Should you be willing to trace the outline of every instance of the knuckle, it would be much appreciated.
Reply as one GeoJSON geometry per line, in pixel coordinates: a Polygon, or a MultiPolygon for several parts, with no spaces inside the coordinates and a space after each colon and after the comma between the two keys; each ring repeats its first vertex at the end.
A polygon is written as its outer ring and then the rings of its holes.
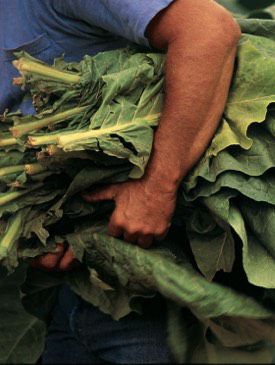
{"type": "Polygon", "coordinates": [[[122,221],[120,220],[113,220],[110,222],[110,226],[115,229],[124,229],[124,225],[122,221]]]}
{"type": "Polygon", "coordinates": [[[146,227],[142,230],[141,234],[143,235],[146,236],[154,235],[154,229],[153,229],[150,227],[146,227]]]}
{"type": "Polygon", "coordinates": [[[157,236],[161,236],[165,235],[167,231],[167,227],[165,226],[161,226],[163,227],[157,227],[155,231],[155,235],[157,236]]]}
{"type": "Polygon", "coordinates": [[[123,228],[124,226],[124,222],[122,218],[114,215],[111,219],[110,224],[111,222],[112,226],[116,227],[117,228],[123,228]]]}
{"type": "Polygon", "coordinates": [[[139,234],[141,233],[139,228],[134,226],[129,226],[129,225],[125,227],[125,231],[130,235],[134,235],[139,234]]]}

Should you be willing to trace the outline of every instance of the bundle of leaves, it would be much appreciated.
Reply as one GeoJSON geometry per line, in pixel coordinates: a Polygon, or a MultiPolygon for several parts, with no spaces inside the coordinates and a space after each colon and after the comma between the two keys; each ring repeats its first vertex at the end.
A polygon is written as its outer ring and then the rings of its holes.
{"type": "Polygon", "coordinates": [[[167,302],[168,314],[168,340],[176,360],[180,362],[245,362],[250,363],[271,362],[272,356],[269,345],[275,342],[274,314],[275,258],[274,238],[275,222],[274,174],[275,160],[274,138],[275,133],[275,23],[272,7],[257,13],[257,18],[238,18],[243,31],[230,93],[220,126],[209,147],[198,164],[182,183],[171,228],[165,240],[147,251],[107,235],[106,226],[113,207],[112,202],[88,204],[81,197],[80,192],[87,189],[142,176],[151,151],[154,130],[157,126],[162,108],[164,55],[133,49],[125,49],[101,53],[93,57],[85,56],[80,63],[66,63],[62,58],[56,59],[53,66],[46,65],[23,52],[17,54],[14,63],[22,75],[13,81],[22,86],[32,99],[38,114],[25,116],[18,113],[6,113],[1,117],[0,162],[0,212],[1,220],[0,257],[2,268],[0,272],[1,299],[0,306],[0,328],[6,336],[0,336],[0,362],[35,362],[42,350],[45,333],[44,321],[48,321],[60,285],[67,283],[80,296],[117,320],[134,310],[142,313],[143,303],[160,294],[167,302]],[[27,268],[23,262],[42,253],[55,250],[55,242],[63,242],[69,245],[83,266],[68,273],[47,273],[27,268]],[[23,293],[22,303],[29,314],[25,312],[19,300],[19,284],[23,293]]]}

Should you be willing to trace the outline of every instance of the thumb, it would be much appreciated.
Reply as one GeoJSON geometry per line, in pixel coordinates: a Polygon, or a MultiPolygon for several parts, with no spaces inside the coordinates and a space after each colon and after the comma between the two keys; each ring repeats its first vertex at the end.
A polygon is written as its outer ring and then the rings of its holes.
{"type": "Polygon", "coordinates": [[[114,185],[110,186],[109,186],[97,189],[91,192],[83,193],[82,196],[87,202],[94,202],[108,200],[114,200],[116,195],[116,186],[114,185]]]}

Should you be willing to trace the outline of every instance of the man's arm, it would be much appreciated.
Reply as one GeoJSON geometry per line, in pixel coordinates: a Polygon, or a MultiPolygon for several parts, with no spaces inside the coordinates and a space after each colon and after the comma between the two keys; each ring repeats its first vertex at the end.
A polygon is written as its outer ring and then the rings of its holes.
{"type": "Polygon", "coordinates": [[[176,187],[193,165],[197,162],[209,143],[216,129],[225,106],[233,70],[237,44],[240,37],[240,30],[236,22],[226,10],[213,1],[201,0],[178,0],[165,11],[158,15],[149,25],[148,34],[151,44],[157,48],[167,48],[166,77],[166,97],[160,125],[155,135],[154,150],[153,156],[147,172],[150,177],[154,179],[158,176],[176,187]]]}
{"type": "MultiPolygon", "coordinates": [[[[115,199],[116,207],[110,219],[109,226],[109,234],[116,237],[123,236],[126,241],[132,242],[144,247],[149,247],[154,238],[159,239],[163,238],[167,232],[174,210],[178,185],[190,169],[199,159],[214,134],[224,108],[232,75],[237,45],[240,35],[239,27],[228,12],[212,0],[176,0],[152,20],[147,30],[147,35],[151,44],[157,48],[167,50],[165,85],[166,96],[160,124],[156,132],[152,155],[144,177],[138,180],[110,186],[85,196],[86,200],[92,202],[100,200],[115,199]]],[[[46,269],[69,269],[73,261],[73,256],[70,250],[66,251],[60,245],[58,254],[50,256],[46,255],[34,260],[34,265],[46,269]]]]}
{"type": "Polygon", "coordinates": [[[222,7],[213,1],[207,0],[177,0],[154,18],[148,28],[147,34],[151,44],[155,47],[161,49],[167,49],[165,85],[166,96],[159,127],[156,131],[152,156],[146,171],[146,175],[140,180],[105,188],[85,198],[89,201],[112,199],[116,200],[116,208],[110,220],[109,227],[109,234],[117,237],[123,234],[125,240],[144,246],[149,246],[154,238],[163,238],[167,232],[174,209],[177,189],[180,182],[190,169],[198,160],[206,148],[216,129],[225,105],[232,76],[237,45],[240,35],[240,29],[230,14],[222,7]]]}

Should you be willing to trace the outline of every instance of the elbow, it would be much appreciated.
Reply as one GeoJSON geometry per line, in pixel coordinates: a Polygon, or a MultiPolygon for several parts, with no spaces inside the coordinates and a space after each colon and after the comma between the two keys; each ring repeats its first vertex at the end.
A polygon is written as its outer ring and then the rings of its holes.
{"type": "Polygon", "coordinates": [[[225,9],[218,5],[218,13],[216,18],[218,31],[217,29],[217,35],[220,39],[220,42],[226,47],[230,49],[236,48],[241,37],[241,30],[238,24],[231,14],[225,9]]]}

